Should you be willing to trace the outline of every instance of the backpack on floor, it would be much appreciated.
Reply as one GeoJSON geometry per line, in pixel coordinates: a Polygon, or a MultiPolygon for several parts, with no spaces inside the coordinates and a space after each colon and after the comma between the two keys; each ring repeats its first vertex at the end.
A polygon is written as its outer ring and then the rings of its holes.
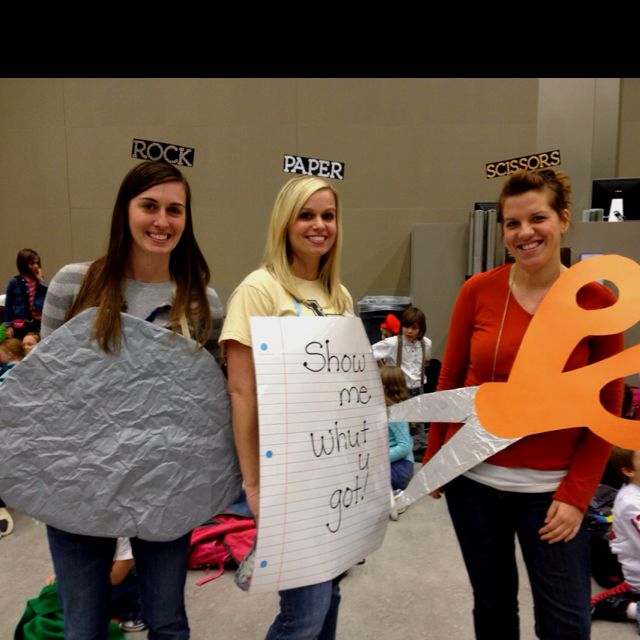
{"type": "Polygon", "coordinates": [[[217,570],[216,575],[208,575],[198,580],[196,584],[201,585],[217,578],[223,573],[226,566],[237,567],[248,553],[253,545],[256,537],[256,527],[253,518],[230,513],[223,513],[215,516],[206,523],[192,531],[187,563],[189,569],[203,569],[208,573],[212,568],[217,570]]]}
{"type": "Polygon", "coordinates": [[[618,489],[601,483],[597,489],[588,507],[585,517],[587,529],[590,537],[590,550],[592,575],[597,584],[605,588],[610,588],[619,584],[624,580],[621,566],[615,554],[610,550],[609,543],[612,527],[613,505],[618,489]]]}

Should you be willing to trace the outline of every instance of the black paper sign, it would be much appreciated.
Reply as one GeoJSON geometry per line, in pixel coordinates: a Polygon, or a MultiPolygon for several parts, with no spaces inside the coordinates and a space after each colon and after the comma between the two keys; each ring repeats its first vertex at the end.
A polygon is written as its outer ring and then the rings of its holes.
{"type": "Polygon", "coordinates": [[[486,178],[489,179],[499,177],[503,177],[520,170],[525,170],[534,171],[545,168],[559,165],[561,163],[560,154],[560,150],[553,150],[532,155],[496,162],[490,163],[486,165],[486,178]]]}
{"type": "Polygon", "coordinates": [[[180,166],[193,167],[195,151],[196,149],[173,144],[137,139],[133,139],[132,150],[131,156],[137,159],[158,161],[180,166]]]}
{"type": "Polygon", "coordinates": [[[283,172],[343,180],[344,178],[344,163],[335,161],[325,160],[285,154],[283,160],[283,172]]]}

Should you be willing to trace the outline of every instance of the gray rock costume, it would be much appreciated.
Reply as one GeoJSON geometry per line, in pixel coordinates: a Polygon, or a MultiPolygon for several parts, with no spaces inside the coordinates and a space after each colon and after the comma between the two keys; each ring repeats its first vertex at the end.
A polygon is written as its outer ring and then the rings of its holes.
{"type": "Polygon", "coordinates": [[[0,494],[10,506],[63,530],[74,533],[110,537],[127,536],[159,541],[176,539],[208,519],[239,496],[241,479],[233,443],[226,381],[213,356],[205,349],[196,349],[196,343],[162,327],[123,313],[121,347],[117,354],[106,354],[91,337],[96,309],[88,309],[58,328],[15,368],[0,389],[0,494]]]}

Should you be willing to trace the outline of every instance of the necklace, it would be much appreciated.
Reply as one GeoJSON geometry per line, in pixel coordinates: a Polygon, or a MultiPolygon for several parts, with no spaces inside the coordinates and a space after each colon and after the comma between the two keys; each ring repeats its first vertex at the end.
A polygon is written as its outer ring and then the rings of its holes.
{"type": "Polygon", "coordinates": [[[508,277],[508,289],[500,324],[494,352],[491,380],[493,382],[495,378],[495,373],[496,369],[498,352],[506,317],[508,307],[511,296],[511,289],[513,282],[513,265],[510,269],[508,277]]]}
{"type": "MultiPolygon", "coordinates": [[[[514,285],[515,277],[515,263],[510,268],[508,276],[508,289],[501,320],[495,347],[492,370],[491,381],[494,381],[497,362],[497,357],[505,322],[507,311],[512,293],[512,289],[514,285]]],[[[565,271],[567,267],[561,266],[560,272],[565,271]]],[[[549,287],[548,286],[542,297],[545,295],[549,287]]],[[[526,311],[532,315],[536,311],[532,312],[526,311]]],[[[522,306],[522,303],[518,303],[522,306]]]]}

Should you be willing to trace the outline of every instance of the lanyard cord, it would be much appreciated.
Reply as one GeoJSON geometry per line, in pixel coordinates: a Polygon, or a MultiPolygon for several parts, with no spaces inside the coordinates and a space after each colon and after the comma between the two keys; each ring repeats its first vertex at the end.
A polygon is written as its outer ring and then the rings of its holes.
{"type": "Polygon", "coordinates": [[[498,334],[495,348],[494,353],[492,372],[491,377],[491,381],[494,382],[496,369],[498,352],[506,317],[508,307],[511,295],[512,275],[512,267],[509,272],[508,285],[508,291],[505,302],[498,334]]]}

